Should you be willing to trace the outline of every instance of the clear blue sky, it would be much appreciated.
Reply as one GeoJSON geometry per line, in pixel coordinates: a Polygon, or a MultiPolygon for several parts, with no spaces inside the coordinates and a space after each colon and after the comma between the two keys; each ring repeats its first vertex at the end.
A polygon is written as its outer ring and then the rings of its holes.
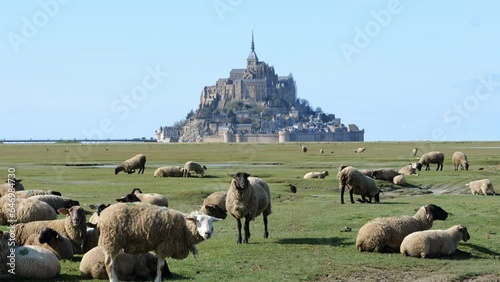
{"type": "Polygon", "coordinates": [[[500,30],[500,1],[411,1],[407,0],[359,1],[275,1],[251,0],[165,1],[100,1],[38,0],[34,1],[2,1],[0,12],[0,77],[3,119],[0,123],[0,139],[33,138],[115,138],[152,137],[155,130],[185,118],[189,110],[198,108],[201,89],[206,85],[213,85],[218,78],[228,77],[231,68],[245,68],[253,29],[256,49],[259,59],[273,65],[279,75],[293,74],[297,85],[299,98],[307,99],[313,108],[321,107],[324,112],[336,114],[345,124],[354,123],[365,130],[365,141],[392,140],[408,141],[415,140],[450,141],[455,140],[500,140],[500,30]]]}

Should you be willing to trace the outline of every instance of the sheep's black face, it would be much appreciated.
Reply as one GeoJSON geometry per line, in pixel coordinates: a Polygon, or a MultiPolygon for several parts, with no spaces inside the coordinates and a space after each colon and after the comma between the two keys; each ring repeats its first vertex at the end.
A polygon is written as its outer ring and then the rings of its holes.
{"type": "Polygon", "coordinates": [[[68,217],[69,215],[70,217],[71,221],[74,226],[78,226],[83,223],[86,223],[86,214],[84,209],[79,206],[73,206],[73,207],[69,209],[68,217]]]}
{"type": "Polygon", "coordinates": [[[236,185],[235,185],[237,189],[242,190],[244,190],[248,188],[249,184],[248,177],[251,175],[244,172],[237,172],[233,177],[233,182],[234,180],[236,185]]]}
{"type": "Polygon", "coordinates": [[[110,204],[107,205],[103,204],[99,204],[97,208],[97,215],[100,216],[101,212],[106,208],[110,206],[110,204]]]}
{"type": "Polygon", "coordinates": [[[470,234],[468,232],[467,228],[464,226],[460,226],[459,229],[460,230],[462,231],[462,239],[464,242],[468,242],[466,241],[470,240],[470,234]]]}
{"type": "Polygon", "coordinates": [[[429,213],[432,214],[434,220],[443,220],[443,221],[447,219],[448,213],[440,207],[436,205],[432,204],[429,204],[426,208],[429,213]]]}
{"type": "Polygon", "coordinates": [[[115,167],[115,176],[117,174],[122,170],[121,167],[117,167],[116,169],[115,167]]]}
{"type": "Polygon", "coordinates": [[[206,209],[208,215],[212,216],[217,218],[224,219],[227,217],[227,212],[219,207],[219,206],[214,205],[214,206],[209,205],[205,205],[205,209],[206,209]]]}
{"type": "Polygon", "coordinates": [[[46,228],[40,233],[39,238],[39,243],[43,244],[44,243],[49,243],[52,239],[53,238],[57,238],[57,237],[59,234],[57,232],[50,228],[46,228]]]}
{"type": "Polygon", "coordinates": [[[419,171],[421,171],[422,165],[421,163],[417,163],[416,165],[416,169],[419,171]]]}
{"type": "Polygon", "coordinates": [[[376,203],[380,203],[380,192],[378,192],[374,197],[374,199],[376,203]]]}
{"type": "Polygon", "coordinates": [[[469,164],[467,162],[465,165],[465,170],[468,170],[469,166],[469,164]]]}
{"type": "Polygon", "coordinates": [[[127,203],[127,202],[131,203],[132,202],[140,202],[140,199],[134,194],[129,194],[121,198],[116,199],[117,202],[127,203]]]}

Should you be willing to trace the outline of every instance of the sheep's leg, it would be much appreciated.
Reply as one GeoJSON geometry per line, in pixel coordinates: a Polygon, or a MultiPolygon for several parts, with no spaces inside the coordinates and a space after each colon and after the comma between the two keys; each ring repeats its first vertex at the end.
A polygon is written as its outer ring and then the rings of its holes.
{"type": "Polygon", "coordinates": [[[110,282],[118,282],[119,280],[117,276],[115,271],[114,266],[116,260],[116,256],[114,257],[113,257],[109,254],[106,251],[105,256],[105,265],[106,269],[110,282]]]}
{"type": "Polygon", "coordinates": [[[242,242],[241,227],[242,229],[241,219],[239,218],[236,219],[237,221],[238,235],[237,244],[241,244],[242,242]]]}
{"type": "Polygon", "coordinates": [[[345,186],[343,185],[341,189],[341,204],[345,204],[344,202],[344,198],[345,186]]]}
{"type": "Polygon", "coordinates": [[[161,282],[162,278],[163,268],[164,270],[165,257],[160,257],[158,254],[157,263],[157,271],[156,276],[154,281],[157,282],[161,282]]]}
{"type": "Polygon", "coordinates": [[[248,217],[245,218],[244,229],[245,235],[243,243],[246,244],[248,243],[248,239],[250,238],[250,230],[249,228],[250,218],[248,217]]]}
{"type": "Polygon", "coordinates": [[[353,189],[350,189],[349,191],[351,203],[354,204],[355,202],[353,196],[353,189]]]}
{"type": "Polygon", "coordinates": [[[268,238],[269,233],[268,230],[268,222],[267,215],[263,215],[264,227],[265,229],[264,234],[264,238],[268,238]]]}

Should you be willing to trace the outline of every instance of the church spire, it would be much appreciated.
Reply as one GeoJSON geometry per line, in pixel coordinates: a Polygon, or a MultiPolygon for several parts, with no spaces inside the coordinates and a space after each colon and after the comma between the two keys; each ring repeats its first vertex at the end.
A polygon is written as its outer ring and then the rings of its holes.
{"type": "Polygon", "coordinates": [[[257,65],[258,63],[258,58],[255,52],[254,40],[253,31],[252,29],[252,36],[251,47],[251,51],[247,59],[247,64],[248,66],[253,65],[257,65]]]}
{"type": "Polygon", "coordinates": [[[253,29],[252,32],[252,39],[251,46],[251,50],[253,53],[255,49],[254,44],[254,40],[253,29]]]}

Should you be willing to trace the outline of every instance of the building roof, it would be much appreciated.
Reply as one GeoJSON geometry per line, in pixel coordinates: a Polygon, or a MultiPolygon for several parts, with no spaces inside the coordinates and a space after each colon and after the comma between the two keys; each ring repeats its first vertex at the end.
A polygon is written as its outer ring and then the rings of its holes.
{"type": "Polygon", "coordinates": [[[232,73],[243,73],[247,70],[245,69],[233,69],[229,72],[232,73]]]}

